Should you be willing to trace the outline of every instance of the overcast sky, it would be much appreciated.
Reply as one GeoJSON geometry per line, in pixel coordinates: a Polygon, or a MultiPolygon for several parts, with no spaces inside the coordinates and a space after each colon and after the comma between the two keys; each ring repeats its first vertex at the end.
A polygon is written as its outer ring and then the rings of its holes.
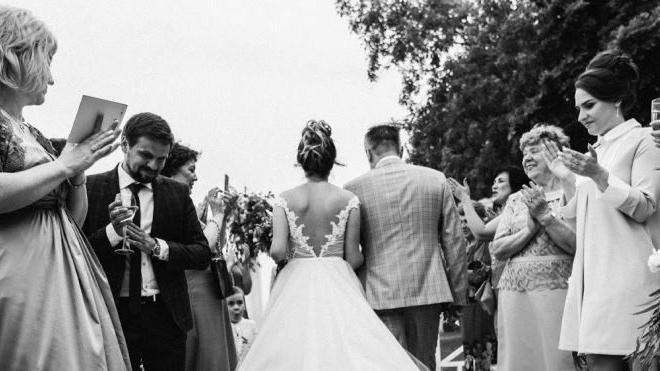
{"type": "MultiPolygon", "coordinates": [[[[294,167],[296,148],[301,130],[308,119],[324,119],[332,126],[340,160],[348,166],[333,170],[331,181],[340,185],[368,170],[363,148],[363,133],[372,124],[403,118],[407,112],[398,103],[401,77],[394,71],[382,72],[377,83],[368,82],[366,75],[366,54],[358,38],[350,32],[347,21],[338,17],[332,0],[149,1],[47,0],[9,1],[5,4],[27,8],[47,23],[58,39],[58,49],[51,67],[55,81],[42,106],[26,107],[25,118],[51,137],[67,137],[82,94],[96,96],[128,104],[127,116],[144,111],[156,112],[169,122],[177,139],[203,152],[198,165],[199,180],[192,194],[197,202],[212,185],[223,185],[223,174],[229,174],[233,185],[255,191],[282,191],[305,180],[301,169],[294,167]]],[[[120,150],[91,168],[90,173],[105,171],[122,159],[120,150]]]]}

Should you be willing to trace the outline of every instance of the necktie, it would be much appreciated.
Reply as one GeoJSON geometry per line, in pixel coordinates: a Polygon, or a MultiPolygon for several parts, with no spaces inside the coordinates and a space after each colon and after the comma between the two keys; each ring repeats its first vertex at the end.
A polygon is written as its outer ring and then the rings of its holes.
{"type": "MultiPolygon", "coordinates": [[[[140,309],[142,279],[141,274],[141,254],[140,250],[133,247],[134,253],[130,255],[129,289],[129,310],[134,314],[139,313],[140,309]]],[[[128,186],[134,196],[135,204],[138,208],[132,221],[139,227],[141,223],[140,202],[138,196],[138,191],[144,186],[139,183],[134,183],[128,186]]]]}

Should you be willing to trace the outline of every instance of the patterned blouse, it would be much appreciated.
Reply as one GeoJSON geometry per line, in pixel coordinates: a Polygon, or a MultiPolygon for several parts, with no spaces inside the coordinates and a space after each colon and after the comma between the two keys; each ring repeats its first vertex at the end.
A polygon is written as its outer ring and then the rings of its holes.
{"type": "Polygon", "coordinates": [[[4,110],[0,109],[0,172],[17,172],[36,165],[47,162],[55,158],[55,151],[50,142],[39,130],[24,122],[20,122],[9,115],[4,110]]]}
{"type": "MultiPolygon", "coordinates": [[[[511,257],[507,262],[498,285],[498,289],[515,291],[568,289],[567,280],[571,273],[573,257],[564,251],[553,242],[542,227],[522,250],[511,257]]],[[[502,215],[496,234],[495,239],[515,234],[526,227],[530,216],[527,207],[522,200],[521,192],[517,192],[509,197],[502,215]]],[[[557,212],[563,203],[563,191],[554,191],[546,193],[546,199],[551,209],[557,212]]]]}

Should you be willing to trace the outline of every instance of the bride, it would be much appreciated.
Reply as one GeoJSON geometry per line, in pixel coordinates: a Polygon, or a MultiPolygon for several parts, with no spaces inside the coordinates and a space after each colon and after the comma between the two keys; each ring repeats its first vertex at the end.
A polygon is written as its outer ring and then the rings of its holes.
{"type": "Polygon", "coordinates": [[[329,125],[322,121],[309,121],[303,130],[298,149],[297,160],[305,172],[307,182],[283,193],[274,201],[273,216],[273,239],[270,252],[276,262],[287,258],[288,262],[275,281],[268,306],[257,336],[238,368],[242,370],[416,370],[422,369],[400,345],[365,300],[363,290],[354,270],[362,264],[363,257],[358,247],[360,238],[360,214],[358,198],[350,192],[328,183],[328,176],[335,162],[336,152],[329,125]]]}

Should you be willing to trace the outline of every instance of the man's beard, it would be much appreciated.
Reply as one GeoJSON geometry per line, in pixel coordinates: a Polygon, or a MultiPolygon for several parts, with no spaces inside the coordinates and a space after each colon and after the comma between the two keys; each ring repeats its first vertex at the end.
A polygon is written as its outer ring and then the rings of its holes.
{"type": "MultiPolygon", "coordinates": [[[[129,169],[130,174],[133,179],[140,183],[150,183],[157,177],[158,173],[159,172],[155,172],[154,171],[152,175],[142,176],[143,172],[139,171],[144,169],[145,168],[140,168],[139,167],[137,171],[133,171],[129,169]]],[[[148,169],[147,173],[152,173],[152,171],[148,169]]]]}

